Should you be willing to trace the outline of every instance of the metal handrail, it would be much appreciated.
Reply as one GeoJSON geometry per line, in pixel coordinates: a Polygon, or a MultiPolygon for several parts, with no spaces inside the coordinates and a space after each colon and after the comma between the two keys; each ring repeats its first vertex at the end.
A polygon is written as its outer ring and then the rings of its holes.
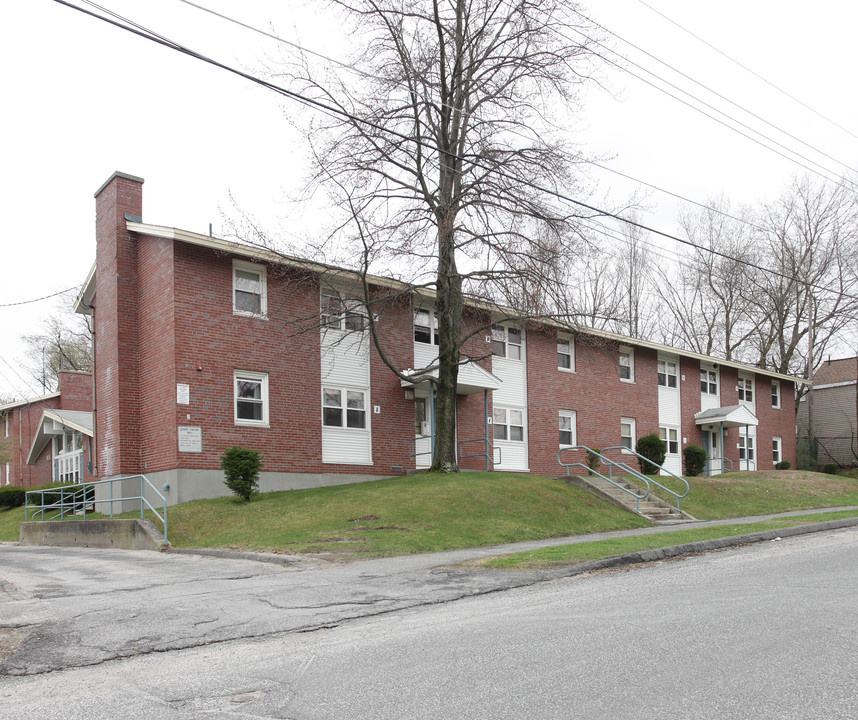
{"type": "Polygon", "coordinates": [[[606,457],[600,452],[583,445],[562,447],[557,453],[558,463],[565,468],[569,477],[571,467],[580,467],[585,469],[625,492],[636,498],[636,511],[640,514],[640,500],[644,499],[649,496],[651,488],[649,479],[645,476],[624,463],[618,463],[606,457]],[[561,459],[561,454],[568,451],[576,451],[583,450],[598,458],[609,467],[609,476],[604,475],[588,465],[580,462],[564,463],[561,459]],[[646,490],[643,495],[639,495],[630,489],[613,480],[613,470],[614,466],[643,482],[646,486],[646,490]]]}
{"type": "Polygon", "coordinates": [[[477,457],[485,457],[488,463],[495,465],[502,463],[502,448],[494,446],[487,438],[479,438],[477,439],[461,441],[458,443],[459,453],[459,459],[465,459],[477,457]],[[469,443],[484,443],[484,452],[470,455],[462,455],[462,446],[469,443]],[[494,452],[498,453],[497,460],[494,459],[494,452]]]}
{"type": "Polygon", "coordinates": [[[652,462],[651,460],[631,449],[624,446],[614,446],[603,449],[602,453],[608,450],[620,450],[626,453],[635,455],[640,459],[651,465],[653,465],[666,474],[671,476],[683,483],[685,486],[685,492],[680,494],[660,483],[651,476],[647,476],[651,482],[668,493],[676,497],[676,506],[679,511],[680,507],[680,499],[686,497],[690,491],[690,486],[687,480],[662,466],[652,462]]]}
{"type": "Polygon", "coordinates": [[[432,452],[431,446],[429,450],[421,452],[416,452],[416,441],[426,439],[431,439],[433,435],[421,435],[419,436],[415,436],[411,441],[411,457],[415,457],[419,455],[423,455],[430,454],[431,456],[432,452]]]}
{"type": "Polygon", "coordinates": [[[89,505],[94,509],[97,505],[109,504],[108,514],[111,520],[114,516],[114,502],[140,501],[140,516],[143,520],[145,510],[149,509],[162,524],[163,529],[164,545],[168,544],[167,501],[164,495],[142,474],[116,477],[108,480],[95,481],[69,486],[28,491],[25,496],[25,520],[30,521],[40,515],[41,521],[50,521],[63,520],[68,512],[75,513],[82,510],[82,516],[85,521],[89,505]],[[113,483],[140,478],[140,496],[114,497],[113,483]],[[163,515],[146,498],[144,492],[147,486],[163,502],[163,515]],[[100,500],[95,498],[95,489],[96,485],[109,485],[109,498],[100,500]],[[45,503],[45,494],[56,495],[59,491],[60,497],[59,502],[45,503]],[[40,503],[31,502],[30,496],[39,497],[40,503]],[[47,518],[46,512],[59,511],[47,518]]]}
{"type": "Polygon", "coordinates": [[[720,460],[722,463],[722,473],[723,471],[723,463],[729,463],[730,467],[730,472],[734,472],[734,465],[733,461],[729,458],[724,456],[717,457],[707,458],[708,463],[720,460]]]}

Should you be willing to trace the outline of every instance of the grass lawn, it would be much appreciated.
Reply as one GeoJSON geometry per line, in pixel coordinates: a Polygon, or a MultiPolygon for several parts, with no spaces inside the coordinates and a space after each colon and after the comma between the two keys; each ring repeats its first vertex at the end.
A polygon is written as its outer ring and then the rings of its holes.
{"type": "MultiPolygon", "coordinates": [[[[169,538],[175,547],[215,547],[287,553],[332,553],[345,557],[387,556],[472,547],[649,526],[650,522],[601,501],[582,490],[549,478],[517,474],[468,472],[454,475],[418,474],[350,485],[261,494],[248,503],[231,497],[191,502],[169,508],[169,538]]],[[[682,501],[682,507],[699,519],[717,519],[841,505],[858,505],[858,479],[788,470],[762,473],[735,473],[714,478],[691,478],[692,494],[682,501]]],[[[23,508],[0,510],[0,541],[18,540],[18,523],[24,519],[23,508]]]]}
{"type": "Polygon", "coordinates": [[[735,524],[701,528],[692,527],[670,532],[566,545],[489,558],[467,564],[487,568],[525,570],[572,565],[593,560],[623,555],[640,551],[713,539],[753,533],[858,516],[858,510],[824,513],[764,521],[755,523],[735,524]]]}

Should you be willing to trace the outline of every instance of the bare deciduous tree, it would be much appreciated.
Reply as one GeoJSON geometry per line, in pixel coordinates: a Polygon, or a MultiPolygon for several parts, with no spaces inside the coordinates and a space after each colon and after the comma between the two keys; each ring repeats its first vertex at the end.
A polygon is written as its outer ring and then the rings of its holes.
{"type": "Polygon", "coordinates": [[[75,314],[64,308],[59,308],[46,318],[40,331],[22,336],[22,340],[26,347],[26,359],[25,368],[46,393],[57,389],[58,372],[68,370],[90,372],[92,368],[92,338],[89,316],[75,314]]]}
{"type": "MultiPolygon", "coordinates": [[[[439,340],[436,378],[437,422],[433,470],[456,471],[455,424],[456,384],[467,332],[463,328],[463,310],[471,299],[494,307],[510,306],[525,316],[565,315],[569,303],[563,288],[579,243],[585,240],[574,209],[554,193],[574,194],[582,190],[576,167],[582,160],[568,139],[568,111],[576,106],[576,88],[591,77],[595,56],[590,47],[595,30],[570,0],[497,2],[489,0],[334,0],[360,50],[352,62],[363,74],[348,76],[317,71],[303,58],[297,58],[285,71],[293,87],[342,111],[311,127],[309,137],[316,162],[315,185],[331,192],[344,215],[335,232],[346,254],[326,257],[367,274],[378,266],[434,298],[439,340]]],[[[386,359],[391,370],[406,381],[425,376],[425,369],[410,373],[386,359]]],[[[386,357],[374,331],[373,313],[369,313],[369,328],[382,356],[386,357]]],[[[366,305],[373,303],[367,283],[364,290],[366,305]]]]}

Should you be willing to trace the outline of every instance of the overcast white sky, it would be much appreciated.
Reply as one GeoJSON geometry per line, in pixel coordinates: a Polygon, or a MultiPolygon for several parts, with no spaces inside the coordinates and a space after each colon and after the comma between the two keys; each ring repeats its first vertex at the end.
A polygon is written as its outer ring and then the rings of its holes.
{"type": "MultiPolygon", "coordinates": [[[[49,0],[30,0],[9,6],[0,33],[0,60],[3,70],[2,171],[0,177],[4,230],[0,269],[0,392],[23,397],[40,393],[21,367],[19,335],[33,330],[56,307],[55,300],[8,306],[80,285],[95,258],[93,191],[116,169],[144,177],[144,221],[201,232],[221,227],[221,210],[230,212],[230,196],[267,226],[298,235],[306,227],[299,210],[283,202],[284,193],[295,193],[301,186],[306,158],[304,145],[281,98],[240,79],[115,28],[49,0]]],[[[848,166],[858,167],[855,73],[858,62],[858,5],[837,0],[819,0],[811,5],[795,0],[723,0],[718,3],[657,0],[614,0],[584,3],[590,15],[613,32],[848,166]],[[776,91],[676,27],[657,10],[849,131],[842,131],[776,91]]],[[[700,202],[724,193],[735,203],[757,203],[774,197],[801,168],[655,90],[628,73],[605,73],[612,92],[590,92],[583,116],[569,119],[581,128],[580,142],[590,152],[611,157],[608,167],[700,202]]],[[[170,38],[230,64],[252,67],[276,53],[276,43],[174,0],[100,0],[103,5],[170,38]]],[[[315,13],[313,4],[286,0],[194,0],[208,7],[340,59],[347,57],[349,39],[315,13]]],[[[648,197],[654,213],[642,220],[664,231],[675,232],[676,200],[655,192],[648,197]]],[[[839,174],[846,169],[744,114],[741,119],[839,174]]],[[[619,41],[614,47],[645,67],[703,97],[706,93],[619,41]]],[[[593,171],[600,195],[627,196],[637,185],[607,172],[593,171]]],[[[739,111],[711,95],[706,100],[737,117],[739,111]]]]}

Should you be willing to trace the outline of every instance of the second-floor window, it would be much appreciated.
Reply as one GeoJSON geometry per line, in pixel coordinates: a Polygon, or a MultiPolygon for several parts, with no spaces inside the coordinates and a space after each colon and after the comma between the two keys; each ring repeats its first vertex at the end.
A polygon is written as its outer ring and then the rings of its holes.
{"type": "Polygon", "coordinates": [[[771,385],[771,399],[773,408],[781,408],[781,403],[780,382],[776,380],[772,380],[771,385]]]}
{"type": "Polygon", "coordinates": [[[558,337],[557,343],[558,361],[558,369],[574,371],[574,345],[572,339],[566,338],[558,337]]]}
{"type": "Polygon", "coordinates": [[[521,331],[515,328],[496,325],[492,327],[492,355],[499,357],[504,357],[515,360],[522,360],[522,336],[521,331]]]}
{"type": "Polygon", "coordinates": [[[700,373],[701,387],[701,391],[703,394],[718,395],[717,378],[717,374],[715,370],[712,370],[701,368],[700,373]]]}
{"type": "Polygon", "coordinates": [[[365,326],[365,314],[363,304],[359,300],[352,298],[346,298],[324,291],[321,295],[321,305],[320,314],[322,327],[346,332],[361,331],[365,326]]]}
{"type": "Polygon", "coordinates": [[[738,382],[738,397],[740,401],[751,403],[753,402],[753,379],[744,377],[739,377],[738,382]]]}
{"type": "Polygon", "coordinates": [[[632,348],[621,347],[619,353],[618,362],[619,360],[619,366],[620,380],[628,382],[634,382],[634,357],[632,348]]]}
{"type": "Polygon", "coordinates": [[[233,260],[233,314],[263,317],[267,314],[266,266],[238,260],[233,260]]]}
{"type": "Polygon", "coordinates": [[[414,312],[414,341],[418,343],[431,344],[439,345],[438,330],[438,322],[434,312],[423,310],[418,310],[414,312]]]}
{"type": "Polygon", "coordinates": [[[658,360],[658,385],[671,388],[676,388],[678,385],[677,364],[675,362],[666,360],[658,360]]]}

